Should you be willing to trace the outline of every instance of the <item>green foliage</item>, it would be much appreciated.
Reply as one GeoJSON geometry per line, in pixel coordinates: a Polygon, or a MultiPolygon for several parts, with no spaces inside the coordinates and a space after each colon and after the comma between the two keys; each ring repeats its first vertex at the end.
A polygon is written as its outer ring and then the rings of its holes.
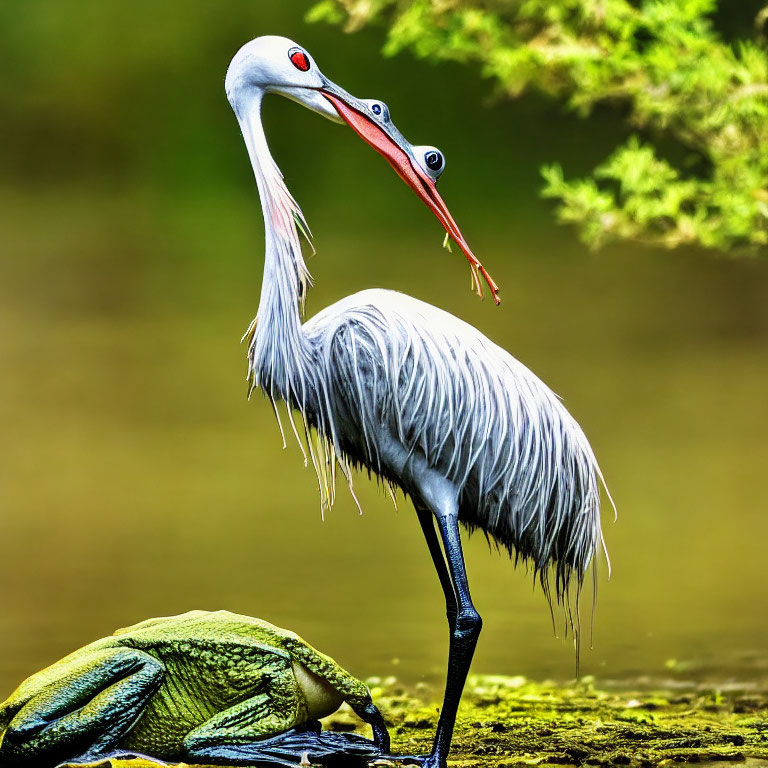
{"type": "MultiPolygon", "coordinates": [[[[584,241],[596,247],[613,239],[630,239],[671,247],[690,242],[721,249],[765,246],[768,241],[768,52],[756,42],[744,41],[731,45],[721,40],[708,17],[716,8],[716,0],[413,0],[323,0],[310,11],[310,19],[342,23],[352,32],[371,22],[382,21],[389,26],[384,52],[391,55],[408,48],[420,57],[479,65],[482,74],[492,79],[501,95],[513,98],[532,88],[565,101],[567,106],[586,117],[597,104],[621,105],[632,128],[646,137],[643,142],[634,134],[585,179],[567,180],[558,164],[541,169],[546,183],[542,194],[558,201],[559,220],[577,225],[584,241]],[[663,158],[651,140],[667,149],[663,158]]],[[[768,7],[757,17],[760,24],[768,17],[768,7]]]]}

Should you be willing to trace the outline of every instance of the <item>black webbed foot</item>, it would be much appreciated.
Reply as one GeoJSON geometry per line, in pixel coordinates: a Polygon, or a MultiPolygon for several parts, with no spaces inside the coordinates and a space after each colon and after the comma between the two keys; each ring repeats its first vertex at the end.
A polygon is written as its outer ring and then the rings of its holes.
{"type": "Polygon", "coordinates": [[[386,753],[381,755],[376,759],[387,762],[399,767],[406,768],[409,766],[414,766],[420,768],[436,768],[437,764],[432,762],[432,755],[416,755],[390,754],[386,753]]]}
{"type": "Polygon", "coordinates": [[[304,764],[321,765],[327,768],[366,768],[369,762],[387,756],[370,740],[356,734],[322,731],[313,726],[294,729],[268,739],[233,745],[208,746],[195,749],[186,759],[203,760],[215,764],[261,766],[281,766],[291,768],[304,764]]]}

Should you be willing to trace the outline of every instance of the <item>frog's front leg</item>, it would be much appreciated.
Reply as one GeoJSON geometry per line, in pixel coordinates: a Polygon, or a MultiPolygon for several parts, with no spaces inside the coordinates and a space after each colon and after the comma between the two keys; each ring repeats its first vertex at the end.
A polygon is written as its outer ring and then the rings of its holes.
{"type": "Polygon", "coordinates": [[[191,759],[207,759],[243,761],[243,751],[254,754],[248,750],[255,743],[283,733],[305,722],[307,718],[306,707],[288,665],[283,665],[274,673],[262,678],[263,692],[218,713],[189,733],[184,740],[183,745],[187,757],[191,759]]]}
{"type": "Polygon", "coordinates": [[[61,679],[43,688],[20,706],[8,725],[0,745],[0,766],[47,768],[67,761],[97,758],[111,750],[133,725],[150,696],[156,691],[164,675],[164,666],[156,658],[136,649],[124,648],[98,650],[84,657],[61,679]]]}
{"type": "Polygon", "coordinates": [[[221,713],[189,734],[184,743],[187,760],[230,765],[297,767],[310,763],[345,768],[364,768],[370,761],[382,756],[381,750],[372,742],[356,734],[338,733],[322,731],[319,721],[309,721],[297,725],[292,716],[287,712],[283,715],[267,714],[270,696],[262,695],[245,701],[221,713]]]}

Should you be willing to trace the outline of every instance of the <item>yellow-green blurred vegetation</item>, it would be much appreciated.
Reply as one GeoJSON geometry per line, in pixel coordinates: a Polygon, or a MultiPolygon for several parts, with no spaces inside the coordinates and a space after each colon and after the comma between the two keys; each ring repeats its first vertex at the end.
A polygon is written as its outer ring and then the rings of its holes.
{"type": "MultiPolygon", "coordinates": [[[[762,8],[747,39],[724,40],[711,20],[718,0],[414,0],[321,0],[310,13],[310,19],[342,22],[349,32],[375,21],[384,21],[388,27],[385,52],[391,55],[408,48],[423,59],[471,64],[494,81],[498,94],[512,99],[533,88],[563,101],[576,113],[585,117],[601,106],[619,109],[627,123],[638,132],[622,142],[584,179],[567,181],[560,163],[543,166],[544,196],[558,200],[558,219],[577,225],[584,241],[596,247],[613,239],[635,240],[671,247],[690,242],[724,250],[768,244],[768,59],[764,39],[757,40],[768,11],[762,8]]],[[[750,3],[721,3],[727,14],[740,15],[744,24],[750,23],[750,3]]]]}
{"type": "MultiPolygon", "coordinates": [[[[619,508],[619,521],[604,520],[614,577],[601,573],[593,651],[582,650],[582,670],[604,681],[645,675],[707,682],[763,680],[766,672],[767,491],[768,259],[722,259],[689,244],[670,251],[620,242],[593,253],[552,219],[552,201],[540,198],[541,166],[559,160],[570,178],[584,176],[637,131],[624,112],[599,104],[583,118],[537,87],[512,100],[494,98],[496,87],[477,67],[402,54],[384,59],[385,30],[372,25],[346,36],[338,26],[306,22],[311,1],[182,0],[111,2],[100,0],[5,0],[0,8],[0,697],[21,679],[89,641],[150,616],[224,607],[292,628],[359,677],[395,675],[405,683],[442,680],[447,649],[444,604],[414,513],[401,498],[398,511],[365,475],[355,477],[362,517],[342,487],[334,510],[321,522],[315,479],[293,444],[283,451],[270,406],[257,394],[246,402],[245,351],[238,340],[257,311],[264,236],[258,197],[245,148],[223,91],[224,72],[237,47],[258,34],[285,34],[308,48],[325,74],[355,95],[383,99],[409,141],[439,146],[448,162],[439,187],[468,240],[503,289],[500,308],[473,296],[464,257],[441,250],[442,228],[377,155],[349,130],[275,96],[265,102],[264,119],[273,153],[313,230],[318,253],[308,261],[317,283],[307,301],[310,315],[343,296],[372,285],[401,290],[455,312],[509,350],[561,394],[591,440],[619,508]]],[[[546,602],[527,576],[475,535],[465,546],[474,600],[485,621],[473,671],[565,679],[574,673],[573,645],[553,638],[546,602]]],[[[722,1],[711,27],[725,41],[749,39],[759,4],[722,1]]]]}

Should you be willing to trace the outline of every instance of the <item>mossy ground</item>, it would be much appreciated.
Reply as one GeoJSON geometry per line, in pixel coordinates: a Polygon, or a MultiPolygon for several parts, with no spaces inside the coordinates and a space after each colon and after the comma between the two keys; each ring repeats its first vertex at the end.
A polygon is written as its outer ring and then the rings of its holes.
{"type": "MultiPolygon", "coordinates": [[[[517,677],[475,676],[468,683],[457,722],[450,763],[463,768],[510,768],[518,766],[623,766],[648,768],[685,763],[747,762],[751,766],[768,766],[768,691],[744,687],[725,690],[679,685],[669,688],[645,686],[641,689],[601,689],[587,679],[572,687],[535,683],[517,677]]],[[[392,682],[372,685],[374,696],[390,724],[394,750],[408,755],[428,752],[438,715],[434,691],[407,692],[392,682]]],[[[367,732],[350,711],[343,709],[323,722],[326,728],[367,732]]],[[[153,764],[144,761],[114,761],[115,768],[144,768],[153,764]]]]}

